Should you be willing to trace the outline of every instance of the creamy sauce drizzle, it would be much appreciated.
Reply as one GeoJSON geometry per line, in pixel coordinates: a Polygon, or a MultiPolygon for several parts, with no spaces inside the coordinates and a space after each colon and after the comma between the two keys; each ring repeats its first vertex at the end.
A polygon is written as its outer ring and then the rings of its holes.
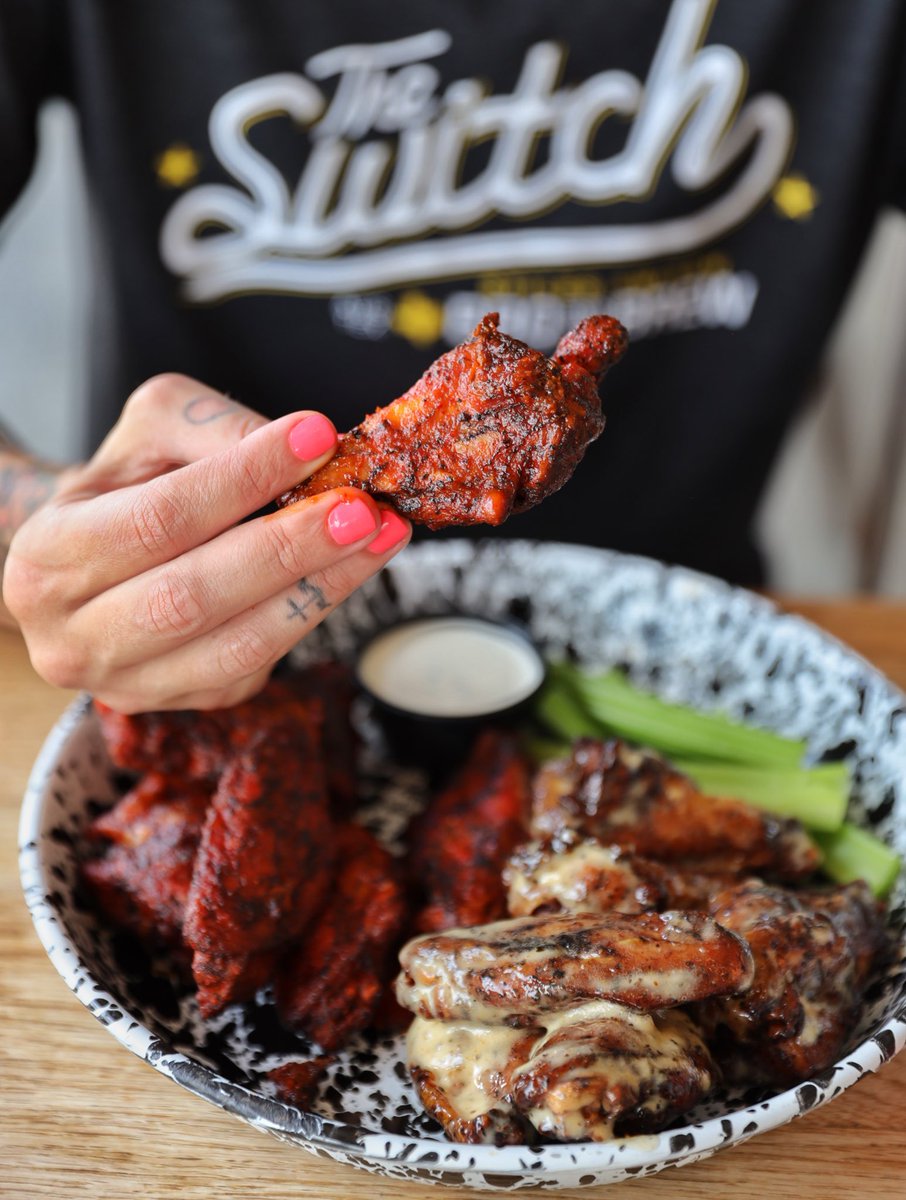
{"type": "MultiPolygon", "coordinates": [[[[640,1107],[657,1114],[666,1102],[657,1092],[658,1082],[684,1061],[693,1047],[707,1058],[700,1035],[686,1015],[675,1011],[640,1013],[601,999],[544,1018],[544,1030],[534,1042],[527,1041],[527,1031],[475,1023],[416,1018],[408,1031],[407,1050],[409,1064],[429,1071],[461,1118],[472,1120],[494,1110],[504,1111],[512,1106],[507,1094],[520,1075],[548,1069],[562,1073],[541,1104],[526,1113],[536,1130],[570,1140],[610,1140],[617,1113],[610,1115],[601,1103],[602,1095],[637,1095],[652,1090],[640,1107]],[[620,1052],[596,1051],[595,1041],[604,1025],[618,1026],[620,1052]],[[596,1055],[589,1063],[588,1052],[596,1055]]],[[[702,1082],[705,1089],[711,1085],[707,1076],[702,1082]]]]}
{"type": "Polygon", "coordinates": [[[410,1066],[416,1065],[430,1071],[461,1117],[472,1120],[494,1109],[510,1107],[494,1093],[494,1084],[508,1069],[515,1045],[526,1037],[525,1030],[513,1030],[504,1026],[487,1026],[470,1022],[450,1022],[416,1017],[407,1033],[407,1055],[410,1066]]]}

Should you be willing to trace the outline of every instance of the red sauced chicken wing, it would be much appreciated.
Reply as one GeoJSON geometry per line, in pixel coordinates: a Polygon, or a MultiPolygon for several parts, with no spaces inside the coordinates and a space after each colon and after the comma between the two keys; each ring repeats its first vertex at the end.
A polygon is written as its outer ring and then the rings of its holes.
{"type": "Polygon", "coordinates": [[[297,720],[295,701],[316,699],[323,709],[320,752],[325,761],[332,808],[338,817],[346,815],[356,806],[358,791],[356,768],[357,741],[350,721],[350,710],[356,691],[351,670],[339,663],[324,661],[270,680],[258,695],[233,707],[206,711],[188,710],[122,714],[95,700],[95,706],[108,752],[115,766],[125,770],[158,773],[181,779],[218,780],[233,753],[243,750],[258,733],[297,720]]]}
{"type": "Polygon", "coordinates": [[[417,930],[429,931],[484,923],[506,915],[505,891],[501,873],[508,855],[524,836],[529,794],[528,766],[513,734],[489,729],[480,735],[462,769],[445,790],[433,798],[424,814],[414,823],[410,835],[409,873],[426,900],[414,923],[417,930]]]}
{"type": "MultiPolygon", "coordinates": [[[[258,732],[246,749],[233,757],[220,780],[204,828],[187,903],[184,937],[193,951],[193,968],[202,1015],[209,1016],[231,1001],[246,998],[252,986],[247,975],[252,962],[301,933],[323,901],[333,870],[333,828],[328,808],[324,770],[318,750],[320,735],[320,712],[314,703],[295,702],[308,715],[296,723],[258,732]]],[[[260,977],[253,971],[252,983],[260,977]]]]}
{"type": "Polygon", "coordinates": [[[194,863],[212,793],[209,785],[192,781],[181,783],[153,772],[145,777],[110,810],[97,818],[86,831],[90,840],[107,846],[105,854],[82,862],[82,876],[97,904],[116,924],[129,929],[150,945],[179,946],[194,863]]]}
{"type": "Polygon", "coordinates": [[[335,841],[337,869],[325,902],[300,940],[284,954],[276,985],[277,1007],[283,1022],[303,1031],[326,1052],[340,1048],[353,1034],[368,1025],[380,1005],[391,972],[407,913],[400,868],[368,831],[352,823],[338,830],[335,841]]]}
{"type": "Polygon", "coordinates": [[[589,316],[562,339],[551,359],[499,330],[497,313],[486,314],[470,340],[443,354],[401,398],[371,414],[341,438],[338,451],[328,463],[282,498],[284,505],[333,488],[354,485],[391,504],[411,520],[432,528],[483,523],[495,525],[541,501],[568,481],[589,444],[604,428],[597,388],[604,372],[625,353],[627,333],[616,319],[606,316],[589,316]]]}

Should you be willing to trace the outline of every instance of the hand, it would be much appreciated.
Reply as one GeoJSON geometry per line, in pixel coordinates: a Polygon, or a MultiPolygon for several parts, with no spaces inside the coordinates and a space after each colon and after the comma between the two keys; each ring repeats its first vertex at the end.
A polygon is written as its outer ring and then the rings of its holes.
{"type": "Polygon", "coordinates": [[[89,689],[101,701],[122,712],[230,706],[260,690],[278,659],[407,543],[411,530],[407,522],[357,489],[336,489],[281,511],[238,524],[328,461],[336,446],[336,432],[325,416],[300,411],[272,422],[186,377],[168,374],[147,381],[130,397],[117,424],[90,463],[65,473],[53,498],[25,522],[11,543],[4,579],[4,599],[24,634],[36,671],[54,685],[89,689]]]}

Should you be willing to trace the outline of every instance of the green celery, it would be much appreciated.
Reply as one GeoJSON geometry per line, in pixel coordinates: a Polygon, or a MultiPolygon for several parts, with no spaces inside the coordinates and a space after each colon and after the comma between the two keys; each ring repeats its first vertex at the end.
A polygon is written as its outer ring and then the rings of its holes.
{"type": "Polygon", "coordinates": [[[546,727],[560,738],[570,742],[581,737],[590,737],[599,738],[605,735],[599,724],[587,713],[582,704],[571,689],[562,685],[558,676],[550,674],[535,704],[535,715],[546,727]]]}
{"type": "Polygon", "coordinates": [[[764,767],[685,759],[674,759],[674,765],[686,774],[708,795],[740,798],[759,808],[782,816],[796,818],[809,829],[832,832],[841,827],[846,813],[850,787],[849,771],[843,763],[822,764],[812,767],[764,767]]]}
{"type": "Polygon", "coordinates": [[[885,844],[868,832],[850,823],[844,823],[839,830],[833,833],[817,833],[815,839],[823,854],[823,870],[835,882],[843,884],[860,878],[865,880],[877,897],[882,898],[890,891],[902,865],[899,856],[885,844]]]}
{"type": "Polygon", "coordinates": [[[741,764],[793,767],[799,764],[806,748],[804,742],[788,739],[767,730],[741,724],[720,713],[705,713],[667,702],[639,690],[617,671],[588,676],[567,664],[559,664],[553,677],[558,683],[571,689],[592,719],[609,732],[661,751],[669,756],[710,759],[741,764]]]}

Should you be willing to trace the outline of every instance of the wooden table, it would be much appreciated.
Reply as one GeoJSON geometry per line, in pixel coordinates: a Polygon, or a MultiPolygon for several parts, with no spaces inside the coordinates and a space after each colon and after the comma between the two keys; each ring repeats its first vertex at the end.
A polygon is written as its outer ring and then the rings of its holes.
{"type": "MultiPolygon", "coordinates": [[[[104,1200],[179,1198],[183,1200],[281,1200],[288,1197],[423,1200],[476,1193],[391,1181],[317,1158],[274,1141],[185,1092],[122,1049],[74,999],[52,967],[35,937],[19,889],[15,851],[18,808],[28,772],[42,739],[70,697],[37,680],[15,635],[0,632],[0,738],[3,742],[0,769],[0,1195],[6,1200],[30,1198],[104,1200]]],[[[607,1192],[608,1200],[717,1198],[739,1200],[797,1197],[843,1200],[906,1197],[906,1053],[818,1112],[698,1164],[615,1186],[607,1192]]],[[[906,686],[906,604],[859,602],[793,605],[855,647],[906,686]]],[[[589,1197],[591,1189],[559,1192],[562,1197],[589,1197]]]]}

